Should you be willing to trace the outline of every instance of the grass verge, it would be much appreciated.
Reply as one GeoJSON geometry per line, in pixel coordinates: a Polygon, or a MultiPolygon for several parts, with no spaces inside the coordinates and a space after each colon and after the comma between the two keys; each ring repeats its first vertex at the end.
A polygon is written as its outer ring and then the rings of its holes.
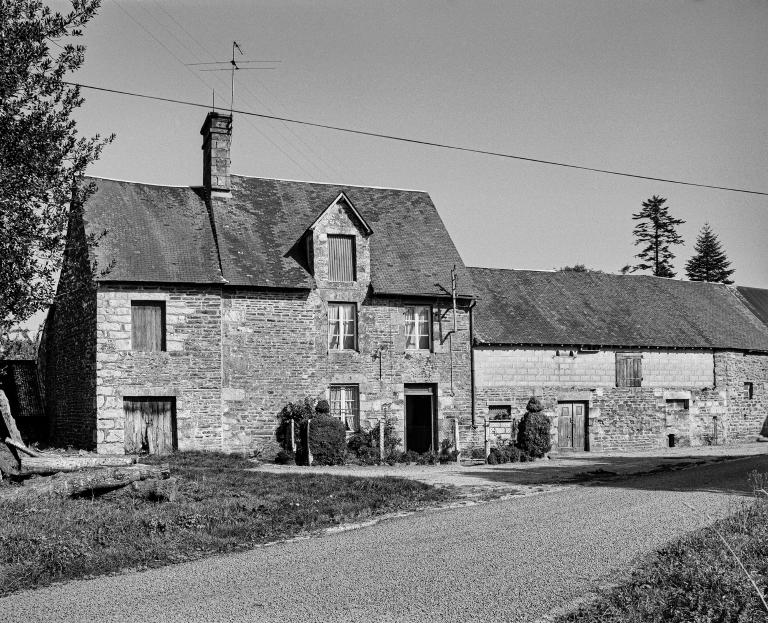
{"type": "Polygon", "coordinates": [[[312,474],[280,474],[244,471],[254,465],[239,457],[211,453],[183,452],[162,459],[170,463],[172,475],[179,480],[179,496],[175,502],[152,502],[125,494],[88,499],[39,498],[31,501],[3,503],[0,510],[0,596],[24,589],[44,586],[56,581],[95,576],[123,570],[160,566],[214,554],[235,551],[347,522],[447,501],[454,496],[450,491],[399,478],[367,478],[312,474]]]}
{"type": "MultiPolygon", "coordinates": [[[[618,586],[600,594],[596,600],[582,606],[576,611],[555,619],[555,623],[648,623],[662,621],[674,623],[747,623],[768,621],[768,613],[755,589],[734,556],[738,557],[764,595],[768,584],[768,495],[756,491],[756,500],[744,503],[737,511],[709,527],[693,532],[645,558],[636,566],[627,579],[618,586]],[[729,552],[717,532],[727,541],[733,551],[729,552]]],[[[765,489],[766,474],[753,473],[751,480],[756,489],[765,489]]]]}

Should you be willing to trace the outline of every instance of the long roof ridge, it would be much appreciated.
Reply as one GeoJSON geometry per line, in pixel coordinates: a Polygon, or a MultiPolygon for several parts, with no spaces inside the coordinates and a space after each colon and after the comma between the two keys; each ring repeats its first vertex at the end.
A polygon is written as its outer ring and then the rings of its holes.
{"type": "Polygon", "coordinates": [[[111,181],[128,183],[140,185],[167,188],[186,188],[193,189],[195,186],[184,185],[159,184],[134,180],[130,180],[93,175],[86,175],[85,178],[100,179],[111,181]]]}
{"type": "Polygon", "coordinates": [[[233,173],[230,175],[250,179],[256,179],[278,181],[325,185],[340,187],[363,188],[381,190],[393,190],[407,192],[412,192],[429,194],[427,190],[419,189],[413,189],[399,188],[387,186],[378,186],[357,184],[353,184],[338,182],[326,182],[306,180],[302,180],[283,178],[248,175],[233,173]]]}

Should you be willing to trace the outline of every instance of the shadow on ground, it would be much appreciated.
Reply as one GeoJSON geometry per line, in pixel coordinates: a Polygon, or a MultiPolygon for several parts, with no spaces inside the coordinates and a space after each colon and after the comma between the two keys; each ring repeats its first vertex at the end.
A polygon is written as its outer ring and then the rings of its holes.
{"type": "Polygon", "coordinates": [[[461,471],[464,477],[478,478],[478,483],[513,486],[518,485],[532,486],[539,485],[592,485],[649,490],[696,491],[721,492],[744,495],[752,493],[747,476],[754,469],[768,473],[768,455],[723,456],[715,455],[678,456],[673,459],[663,456],[644,456],[640,462],[637,457],[602,457],[584,454],[550,461],[539,461],[522,469],[511,465],[491,467],[486,465],[468,466],[461,471]]]}

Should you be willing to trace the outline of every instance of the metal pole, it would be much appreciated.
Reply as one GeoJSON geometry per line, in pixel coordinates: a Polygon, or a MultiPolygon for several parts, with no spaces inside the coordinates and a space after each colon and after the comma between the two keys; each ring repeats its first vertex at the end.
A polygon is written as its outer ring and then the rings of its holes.
{"type": "Polygon", "coordinates": [[[384,432],[385,424],[383,418],[379,420],[379,437],[380,455],[380,459],[383,461],[385,457],[384,438],[384,432]]]}

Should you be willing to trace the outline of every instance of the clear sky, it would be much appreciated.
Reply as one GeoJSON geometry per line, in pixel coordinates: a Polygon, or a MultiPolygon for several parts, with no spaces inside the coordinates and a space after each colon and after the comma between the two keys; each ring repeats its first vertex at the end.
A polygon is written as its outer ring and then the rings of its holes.
{"type": "MultiPolygon", "coordinates": [[[[182,64],[229,59],[232,39],[239,41],[248,59],[281,59],[275,70],[239,72],[234,107],[341,126],[660,177],[768,191],[768,1],[659,0],[339,2],[224,0],[105,0],[100,14],[86,29],[86,64],[74,79],[87,84],[207,103],[215,87],[217,104],[229,104],[229,74],[186,68],[182,64]]],[[[232,154],[232,172],[246,175],[428,190],[467,265],[546,270],[577,262],[613,273],[634,258],[631,215],[653,193],[667,197],[673,216],[687,220],[675,265],[680,277],[700,227],[708,221],[723,243],[741,284],[768,288],[768,197],[685,187],[397,143],[235,116],[232,154]]],[[[91,174],[160,184],[197,185],[201,183],[200,129],[205,110],[86,91],[87,102],[77,116],[82,132],[118,133],[91,174]]]]}

